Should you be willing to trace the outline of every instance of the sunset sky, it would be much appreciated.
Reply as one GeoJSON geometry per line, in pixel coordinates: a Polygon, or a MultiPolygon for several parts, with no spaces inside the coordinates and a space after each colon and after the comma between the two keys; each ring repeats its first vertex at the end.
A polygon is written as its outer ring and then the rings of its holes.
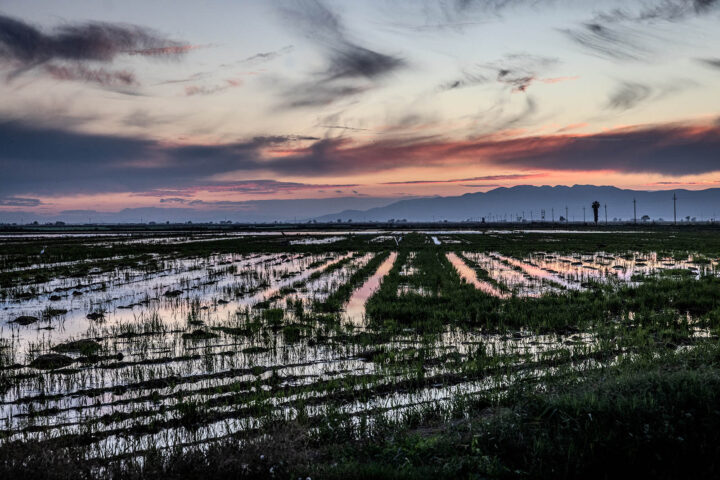
{"type": "Polygon", "coordinates": [[[595,184],[645,190],[676,188],[699,189],[720,186],[720,3],[712,0],[596,1],[467,0],[425,1],[270,1],[108,0],[67,1],[0,0],[0,210],[50,214],[68,210],[114,211],[137,207],[180,207],[196,209],[242,209],[248,201],[344,197],[389,198],[435,195],[459,195],[503,186],[595,184]]]}

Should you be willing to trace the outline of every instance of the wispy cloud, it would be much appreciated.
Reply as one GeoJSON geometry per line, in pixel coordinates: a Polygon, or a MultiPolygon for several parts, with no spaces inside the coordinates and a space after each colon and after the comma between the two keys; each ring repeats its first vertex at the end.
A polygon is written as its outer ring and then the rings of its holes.
{"type": "Polygon", "coordinates": [[[438,87],[440,91],[454,90],[488,83],[490,79],[487,74],[470,69],[464,69],[462,72],[460,77],[443,83],[438,87]]]}
{"type": "Polygon", "coordinates": [[[200,85],[190,85],[185,87],[184,91],[186,96],[209,95],[225,91],[229,89],[241,86],[243,82],[239,79],[227,79],[222,83],[208,86],[200,85]]]}
{"type": "Polygon", "coordinates": [[[412,180],[406,181],[384,182],[383,185],[400,185],[423,184],[459,183],[473,181],[494,181],[527,179],[547,176],[547,173],[539,173],[535,174],[518,174],[496,175],[483,176],[457,179],[439,180],[412,180]]]}
{"type": "Polygon", "coordinates": [[[645,60],[653,54],[663,39],[657,32],[656,23],[661,22],[671,23],[684,21],[689,18],[705,15],[718,9],[718,0],[655,0],[657,1],[630,3],[628,8],[618,8],[608,11],[600,12],[579,27],[560,30],[569,38],[592,54],[612,60],[629,61],[645,60]]]}
{"type": "Polygon", "coordinates": [[[229,181],[212,181],[200,182],[182,189],[169,192],[162,189],[156,191],[152,190],[147,192],[138,193],[139,196],[162,197],[159,203],[184,203],[189,202],[188,198],[200,193],[211,192],[215,193],[224,192],[259,195],[269,195],[307,190],[314,190],[357,187],[359,184],[321,184],[294,182],[286,182],[267,179],[259,179],[257,180],[229,181]],[[166,197],[167,193],[173,193],[175,197],[166,197]]]}
{"type": "Polygon", "coordinates": [[[482,65],[483,68],[494,71],[497,82],[510,87],[513,92],[525,92],[532,83],[539,80],[540,75],[556,66],[560,61],[556,58],[547,57],[522,53],[517,53],[508,55],[495,62],[482,65]]]}
{"type": "Polygon", "coordinates": [[[540,78],[539,81],[546,84],[555,84],[570,81],[578,80],[581,76],[564,76],[560,77],[540,78]]]}
{"type": "Polygon", "coordinates": [[[33,207],[41,205],[42,203],[39,199],[10,196],[0,197],[0,206],[9,207],[33,207]]]}
{"type": "Polygon", "coordinates": [[[667,97],[697,86],[697,82],[690,78],[683,78],[681,79],[672,79],[658,84],[652,85],[643,83],[626,81],[619,83],[609,96],[606,104],[606,108],[616,111],[623,111],[632,109],[649,102],[661,100],[667,97]]]}
{"type": "Polygon", "coordinates": [[[323,128],[332,129],[336,129],[354,131],[371,131],[370,129],[353,127],[338,125],[319,125],[319,127],[323,128]]]}
{"type": "Polygon", "coordinates": [[[652,90],[649,86],[634,82],[623,82],[618,87],[610,96],[608,100],[607,107],[616,110],[627,110],[633,108],[650,97],[652,90]]]}
{"type": "Polygon", "coordinates": [[[267,62],[291,52],[294,48],[291,44],[278,50],[266,52],[260,52],[239,61],[238,64],[255,65],[267,62]]]}
{"type": "Polygon", "coordinates": [[[653,182],[645,184],[645,186],[705,186],[716,185],[720,184],[720,180],[715,180],[713,181],[663,181],[653,182]]]}
{"type": "Polygon", "coordinates": [[[557,0],[448,0],[440,1],[425,0],[424,1],[411,2],[418,5],[425,16],[425,25],[410,27],[415,31],[439,31],[454,30],[461,33],[468,26],[480,25],[494,18],[501,18],[505,11],[523,7],[539,7],[546,9],[554,4],[557,0]]]}
{"type": "Polygon", "coordinates": [[[597,56],[613,60],[625,61],[645,59],[652,51],[648,44],[647,34],[633,26],[621,25],[609,26],[596,21],[583,24],[580,28],[565,29],[561,30],[565,35],[587,51],[597,56]]]}
{"type": "Polygon", "coordinates": [[[286,182],[264,179],[258,180],[236,181],[231,181],[195,187],[198,191],[221,192],[232,192],[246,194],[252,194],[269,195],[284,192],[293,192],[303,190],[314,190],[326,188],[340,188],[357,187],[359,184],[314,184],[295,182],[286,182]]]}
{"type": "Polygon", "coordinates": [[[292,27],[300,30],[304,35],[322,48],[327,57],[327,66],[324,70],[316,72],[313,79],[299,86],[295,86],[286,92],[289,107],[300,107],[325,105],[341,98],[359,94],[372,88],[377,80],[406,66],[406,61],[398,56],[379,52],[361,45],[350,38],[339,15],[319,0],[303,0],[290,7],[283,8],[282,12],[292,27]]]}

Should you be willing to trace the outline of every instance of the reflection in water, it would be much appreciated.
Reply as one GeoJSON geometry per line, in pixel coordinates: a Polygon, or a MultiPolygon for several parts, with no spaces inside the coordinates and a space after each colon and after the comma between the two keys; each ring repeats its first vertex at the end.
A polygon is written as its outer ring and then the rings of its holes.
{"type": "Polygon", "coordinates": [[[578,290],[582,289],[581,285],[575,282],[568,281],[548,271],[531,264],[509,257],[497,254],[498,258],[512,266],[520,268],[528,274],[534,277],[543,279],[547,281],[561,286],[567,289],[574,290],[578,290]]]}
{"type": "Polygon", "coordinates": [[[365,313],[365,305],[370,296],[372,296],[379,287],[381,281],[388,273],[392,267],[397,257],[397,252],[392,252],[387,259],[383,262],[375,273],[358,289],[354,292],[345,307],[345,317],[354,324],[359,325],[363,324],[365,313]]]}
{"type": "MultiPolygon", "coordinates": [[[[404,329],[387,338],[372,337],[373,346],[352,339],[356,325],[363,325],[366,304],[398,259],[393,252],[351,297],[344,311],[350,323],[327,329],[295,315],[286,300],[303,301],[305,306],[326,298],[374,255],[340,251],[331,253],[220,254],[186,258],[153,257],[153,262],[109,271],[92,271],[83,278],[58,276],[32,285],[34,296],[27,299],[4,298],[0,303],[0,354],[9,368],[0,373],[12,379],[12,388],[0,392],[0,429],[11,433],[0,442],[44,440],[66,436],[72,440],[92,429],[92,457],[125,455],[151,448],[172,448],[209,441],[260,427],[263,419],[251,412],[266,410],[291,419],[298,414],[296,405],[305,405],[304,415],[318,415],[331,409],[365,418],[364,412],[385,412],[390,417],[417,405],[451,403],[456,397],[490,389],[495,391],[527,378],[554,373],[547,359],[572,359],[572,369],[596,368],[593,352],[597,341],[592,331],[568,335],[538,335],[525,331],[508,334],[484,334],[479,330],[450,327],[435,336],[404,329]],[[83,338],[100,342],[102,359],[91,362],[76,361],[70,368],[46,371],[28,367],[30,360],[67,340],[83,338]],[[476,377],[457,374],[479,351],[503,361],[502,374],[476,377]],[[178,426],[188,405],[201,405],[208,420],[193,431],[178,426]],[[65,315],[26,326],[6,323],[20,315],[43,316],[44,307],[68,309],[65,315]],[[184,339],[184,333],[201,328],[217,336],[206,339],[184,339]],[[283,324],[272,324],[262,318],[280,308],[284,309],[283,324]],[[424,379],[435,379],[415,388],[420,362],[424,379]],[[289,326],[302,328],[303,334],[294,338],[284,330],[289,326]],[[86,314],[104,310],[104,320],[90,321],[86,314]],[[540,370],[528,363],[543,361],[540,370]],[[269,305],[257,306],[258,302],[272,299],[269,305]],[[158,430],[135,427],[152,424],[158,430]],[[348,258],[339,268],[329,268],[348,258]],[[63,297],[50,302],[51,295],[63,297]]],[[[576,284],[596,279],[620,283],[673,268],[684,268],[696,275],[716,272],[717,259],[691,258],[676,260],[651,253],[621,255],[536,253],[520,258],[470,251],[446,256],[462,277],[486,294],[507,298],[497,285],[506,285],[515,296],[533,296],[558,290],[547,276],[576,284]],[[493,282],[479,281],[474,265],[485,270],[493,282]],[[518,261],[533,268],[517,266],[518,261]]],[[[426,266],[414,262],[415,253],[410,253],[400,276],[421,275],[426,266]]],[[[696,329],[692,336],[709,336],[711,331],[696,329]]],[[[453,242],[442,236],[437,237],[444,244],[453,242]]]]}
{"type": "Polygon", "coordinates": [[[526,273],[520,268],[514,268],[508,264],[499,259],[497,253],[489,253],[491,254],[468,252],[461,253],[468,261],[473,262],[480,268],[486,271],[490,278],[494,280],[496,284],[503,285],[512,292],[512,295],[520,297],[537,297],[549,292],[557,292],[559,290],[543,279],[534,277],[526,273]]]}
{"type": "Polygon", "coordinates": [[[502,292],[489,282],[479,280],[474,270],[472,269],[461,259],[454,252],[450,252],[445,255],[453,265],[461,277],[467,282],[473,285],[478,289],[489,295],[501,298],[506,298],[509,296],[503,292],[502,292]]]}

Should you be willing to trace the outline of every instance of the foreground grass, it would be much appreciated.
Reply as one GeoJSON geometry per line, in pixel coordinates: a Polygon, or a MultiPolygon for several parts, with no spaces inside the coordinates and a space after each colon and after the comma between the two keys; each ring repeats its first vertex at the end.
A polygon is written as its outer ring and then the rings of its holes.
{"type": "MultiPolygon", "coordinates": [[[[293,289],[281,291],[252,317],[247,310],[233,322],[204,330],[189,321],[199,319],[200,303],[190,308],[188,330],[179,338],[191,347],[221,335],[253,338],[253,344],[240,352],[250,355],[276,348],[276,336],[289,346],[303,342],[313,349],[336,349],[374,363],[373,373],[321,380],[308,385],[286,386],[297,379],[273,375],[260,379],[262,368],[242,370],[259,378],[203,388],[219,396],[205,402],[185,400],[191,390],[173,389],[164,398],[184,400],[166,407],[155,390],[134,411],[81,420],[75,433],[37,443],[27,440],[0,445],[0,478],[607,478],[632,476],[643,478],[718,477],[717,457],[720,433],[720,350],[717,336],[705,340],[693,334],[698,329],[716,335],[720,326],[720,279],[710,275],[697,279],[686,270],[667,270],[635,286],[590,284],[587,290],[545,295],[537,299],[488,297],[462,281],[445,256],[445,247],[430,244],[426,235],[408,234],[397,247],[399,259],[367,306],[368,329],[345,328],[338,313],[353,290],[375,271],[388,252],[378,254],[308,312],[290,297],[293,289]],[[535,361],[523,351],[497,354],[480,341],[467,353],[441,348],[441,337],[450,326],[468,332],[485,332],[515,339],[538,333],[566,335],[564,342],[535,361]],[[384,415],[382,408],[368,408],[352,417],[340,412],[347,405],[443,387],[449,393],[455,385],[487,379],[488,390],[468,396],[454,392],[446,403],[428,402],[384,415]],[[91,451],[91,446],[116,435],[129,441],[173,429],[180,433],[172,450],[91,451]],[[202,429],[224,419],[242,419],[255,416],[262,422],[258,427],[236,432],[216,442],[203,444],[202,429]],[[289,400],[288,405],[298,409],[289,421],[267,406],[270,399],[289,400]],[[93,429],[95,425],[127,420],[124,428],[93,429]],[[590,333],[597,342],[585,344],[577,334],[590,333]],[[163,420],[145,421],[160,411],[168,416],[163,420]],[[412,334],[412,347],[399,342],[412,334]],[[416,273],[401,275],[403,264],[416,273]],[[408,287],[410,293],[398,294],[400,286],[408,287]]],[[[471,236],[462,248],[493,249],[519,254],[544,243],[550,248],[558,238],[534,233],[532,243],[524,237],[471,236]]],[[[668,252],[684,259],[691,242],[705,240],[698,248],[713,256],[719,239],[688,234],[668,252]]],[[[234,239],[193,246],[168,246],[167,257],[234,248],[234,239]]],[[[562,244],[562,249],[609,249],[610,236],[589,234],[562,244]]],[[[29,379],[16,374],[8,353],[0,355],[0,389],[29,379]]],[[[28,407],[29,425],[18,436],[46,429],[36,418],[52,418],[54,406],[39,412],[28,407]]],[[[371,251],[367,239],[350,238],[335,245],[308,246],[314,250],[352,247],[360,253],[371,251]]],[[[243,251],[284,250],[288,241],[280,236],[274,244],[245,245],[243,251]]],[[[224,350],[206,355],[208,378],[226,378],[222,371],[213,372],[215,356],[238,353],[224,350]]],[[[146,332],[143,327],[125,334],[166,333],[159,321],[146,332]]],[[[631,234],[644,247],[657,241],[652,234],[631,234]]],[[[144,379],[122,388],[147,389],[144,379]]],[[[201,359],[198,349],[181,360],[201,359]]],[[[49,375],[33,373],[33,381],[42,382],[49,375]]],[[[148,262],[148,270],[163,268],[160,263],[148,262]]],[[[336,270],[350,263],[349,259],[333,264],[336,270]]],[[[124,404],[120,398],[107,407],[124,404]]],[[[101,390],[85,393],[95,398],[101,390]]],[[[79,272],[86,265],[69,267],[79,272]]]]}
{"type": "Polygon", "coordinates": [[[209,446],[166,452],[149,452],[139,461],[112,462],[103,466],[84,460],[82,448],[69,448],[59,452],[46,452],[28,443],[0,449],[0,478],[94,478],[98,476],[137,478],[358,478],[620,478],[632,475],[641,478],[711,478],[720,475],[720,346],[713,340],[691,350],[641,355],[624,359],[615,365],[583,374],[547,376],[536,382],[519,382],[501,395],[490,394],[457,401],[448,409],[429,408],[415,411],[391,422],[380,416],[356,423],[343,416],[330,414],[308,430],[309,419],[267,424],[266,434],[251,443],[231,440],[209,446]]]}

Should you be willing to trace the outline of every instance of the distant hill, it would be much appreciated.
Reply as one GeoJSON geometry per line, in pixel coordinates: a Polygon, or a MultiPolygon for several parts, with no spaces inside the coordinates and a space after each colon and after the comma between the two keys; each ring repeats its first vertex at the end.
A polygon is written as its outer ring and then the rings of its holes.
{"type": "Polygon", "coordinates": [[[622,189],[610,186],[577,185],[571,186],[532,186],[524,185],[507,188],[503,187],[488,191],[449,197],[431,197],[398,201],[385,206],[363,210],[347,210],[316,218],[320,222],[335,221],[339,219],[356,221],[387,221],[391,219],[414,221],[449,221],[480,220],[484,217],[488,220],[515,220],[523,215],[526,220],[540,220],[544,209],[545,220],[559,219],[567,215],[570,221],[583,221],[583,207],[585,207],[585,221],[593,221],[592,201],[600,202],[600,220],[604,221],[606,204],[608,220],[621,220],[628,221],[633,219],[633,199],[637,200],[637,217],[639,222],[645,214],[653,220],[673,220],[673,195],[677,195],[677,217],[679,221],[687,216],[705,220],[716,218],[720,211],[720,189],[716,188],[694,191],[682,189],[658,191],[641,191],[622,189]]]}
{"type": "Polygon", "coordinates": [[[0,222],[25,224],[34,221],[42,223],[60,221],[71,223],[103,223],[170,222],[200,222],[230,220],[234,222],[249,222],[295,221],[303,222],[339,209],[364,209],[387,205],[395,201],[395,198],[366,197],[337,197],[326,199],[258,200],[239,202],[230,202],[215,208],[212,204],[195,206],[185,203],[180,206],[126,208],[119,211],[67,210],[56,213],[42,214],[29,211],[0,211],[0,222]]]}

